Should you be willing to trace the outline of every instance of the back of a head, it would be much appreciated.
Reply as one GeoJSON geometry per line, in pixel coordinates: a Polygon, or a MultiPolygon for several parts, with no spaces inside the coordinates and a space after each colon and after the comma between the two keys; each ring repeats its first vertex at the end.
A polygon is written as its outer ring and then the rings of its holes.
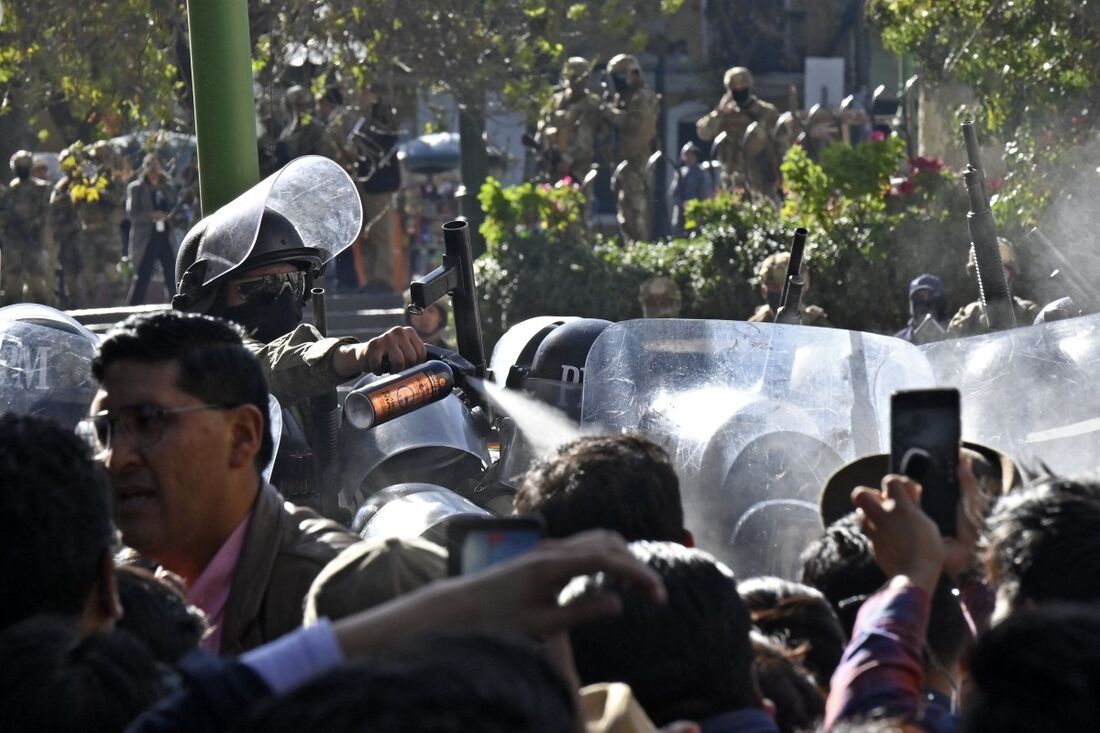
{"type": "MultiPolygon", "coordinates": [[[[856,618],[863,602],[885,585],[887,578],[875,561],[870,540],[861,531],[858,516],[854,512],[828,526],[823,536],[809,546],[803,554],[802,582],[822,592],[836,612],[847,636],[851,637],[856,618]]],[[[935,654],[935,661],[948,668],[959,659],[970,639],[969,625],[945,575],[940,580],[932,596],[927,635],[928,648],[935,654]]]]}
{"type": "Polygon", "coordinates": [[[91,459],[86,445],[75,435],[51,422],[34,417],[0,416],[0,513],[6,525],[0,536],[0,567],[4,567],[5,601],[0,607],[0,628],[5,628],[37,613],[50,613],[72,618],[79,617],[99,577],[105,554],[114,542],[107,475],[91,459]]]}
{"type": "Polygon", "coordinates": [[[836,612],[846,636],[850,637],[859,608],[866,597],[872,594],[886,582],[887,578],[874,560],[869,539],[861,531],[857,514],[851,513],[827,527],[822,536],[809,545],[803,553],[801,582],[821,592],[836,612]]]}
{"type": "Polygon", "coordinates": [[[592,529],[604,529],[616,531],[629,541],[640,540],[684,542],[683,512],[677,475],[665,450],[641,436],[631,435],[586,436],[561,447],[556,454],[528,471],[515,498],[516,513],[538,513],[545,519],[548,536],[564,537],[592,529]]]}
{"type": "Polygon", "coordinates": [[[985,541],[988,573],[998,590],[998,600],[1007,604],[1010,609],[1020,608],[1025,602],[1041,603],[1050,601],[1100,602],[1100,565],[1095,561],[1100,554],[1100,485],[1057,479],[1049,479],[1024,491],[1010,493],[1000,500],[987,522],[985,541]]]}
{"type": "Polygon", "coordinates": [[[824,715],[825,701],[804,668],[792,661],[789,651],[773,641],[759,634],[752,633],[752,644],[755,657],[754,664],[755,675],[763,696],[774,703],[776,724],[781,733],[791,733],[808,730],[824,715]]]}
{"type": "Polygon", "coordinates": [[[165,311],[131,316],[107,333],[92,364],[92,374],[101,383],[112,364],[120,362],[158,363],[174,361],[179,365],[177,388],[209,403],[235,406],[249,404],[256,406],[264,418],[263,443],[255,461],[258,468],[266,465],[273,452],[273,443],[267,423],[269,406],[267,381],[259,362],[243,344],[243,333],[239,328],[223,320],[200,314],[177,311],[165,311]]]}
{"type": "Polygon", "coordinates": [[[1031,733],[1035,731],[1077,731],[1100,730],[1100,610],[1096,606],[1052,604],[1044,607],[1022,611],[995,626],[980,639],[970,658],[971,687],[963,713],[963,729],[969,733],[1031,733]]]}
{"type": "Polygon", "coordinates": [[[364,663],[341,668],[261,707],[238,730],[242,733],[286,733],[312,730],[345,733],[364,731],[418,731],[422,733],[558,733],[576,730],[578,713],[571,689],[541,651],[530,642],[478,633],[428,635],[364,663]]]}
{"type": "Polygon", "coordinates": [[[819,590],[809,586],[775,577],[757,577],[741,582],[738,588],[742,598],[749,610],[753,625],[762,634],[781,644],[788,650],[802,655],[802,663],[822,689],[828,689],[831,677],[841,659],[846,643],[846,635],[833,608],[819,590]]]}
{"type": "Polygon", "coordinates": [[[206,628],[206,621],[201,611],[189,604],[180,591],[142,567],[136,566],[122,566],[117,568],[118,592],[124,614],[116,624],[116,628],[130,633],[143,642],[158,661],[167,665],[174,665],[186,654],[197,648],[206,628]]]}
{"type": "Polygon", "coordinates": [[[164,692],[153,658],[142,643],[121,630],[97,634],[81,640],[70,624],[61,618],[40,616],[24,621],[0,634],[0,716],[0,731],[50,731],[56,733],[118,733],[147,708],[155,704],[164,692]]]}
{"type": "MultiPolygon", "coordinates": [[[[681,720],[700,720],[757,705],[751,671],[753,656],[749,638],[750,620],[731,571],[707,553],[666,542],[637,542],[630,544],[632,554],[662,576],[669,601],[659,606],[628,591],[621,591],[623,614],[608,621],[573,628],[571,636],[577,670],[583,684],[617,681],[628,683],[640,704],[658,726],[681,720]]],[[[575,597],[584,593],[616,591],[608,577],[597,576],[574,582],[562,595],[575,597]]]]}

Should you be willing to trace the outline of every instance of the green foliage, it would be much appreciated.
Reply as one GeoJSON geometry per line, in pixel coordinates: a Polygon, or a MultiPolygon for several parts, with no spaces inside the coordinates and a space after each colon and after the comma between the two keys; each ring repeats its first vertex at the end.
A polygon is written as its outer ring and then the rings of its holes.
{"type": "MultiPolygon", "coordinates": [[[[644,39],[653,18],[676,10],[682,0],[607,0],[597,3],[568,0],[328,0],[321,5],[311,0],[248,3],[253,49],[253,71],[262,85],[305,83],[289,65],[290,50],[305,43],[312,61],[360,87],[393,79],[398,68],[403,82],[427,90],[450,92],[463,105],[480,111],[487,90],[500,91],[514,109],[534,112],[547,95],[566,49],[595,40],[627,46],[644,39]]],[[[175,130],[190,127],[188,58],[186,0],[4,0],[5,12],[0,31],[0,96],[9,107],[16,106],[34,113],[48,105],[69,107],[70,135],[116,134],[156,120],[175,130]]]]}
{"type": "Polygon", "coordinates": [[[760,303],[752,283],[757,265],[768,255],[788,248],[795,227],[810,228],[808,255],[813,278],[807,301],[823,306],[834,324],[854,329],[894,333],[907,321],[907,282],[924,271],[940,274],[953,297],[950,306],[956,308],[974,298],[974,285],[967,280],[964,268],[968,247],[965,194],[957,180],[937,160],[917,159],[909,163],[907,177],[890,180],[904,165],[904,146],[889,140],[857,147],[837,146],[827,149],[819,166],[798,147],[791,149],[783,166],[789,196],[782,210],[768,201],[755,201],[734,193],[720,193],[710,200],[690,202],[685,215],[691,238],[626,246],[591,235],[582,226],[583,199],[578,189],[531,185],[506,188],[491,180],[480,193],[487,217],[482,229],[489,250],[476,264],[487,338],[491,342],[517,322],[537,315],[579,315],[621,320],[642,315],[637,298],[640,284],[656,274],[672,278],[682,290],[684,318],[744,319],[760,303]]]}
{"type": "Polygon", "coordinates": [[[1044,221],[1049,205],[1072,194],[1074,186],[1100,165],[1100,129],[1096,116],[1100,94],[1100,3],[1074,0],[868,0],[868,19],[880,29],[887,48],[915,57],[925,80],[958,80],[972,87],[980,103],[977,109],[965,111],[980,121],[983,133],[993,133],[1006,142],[1004,160],[1008,171],[992,203],[1001,231],[1019,240],[1024,231],[1044,221]]]}

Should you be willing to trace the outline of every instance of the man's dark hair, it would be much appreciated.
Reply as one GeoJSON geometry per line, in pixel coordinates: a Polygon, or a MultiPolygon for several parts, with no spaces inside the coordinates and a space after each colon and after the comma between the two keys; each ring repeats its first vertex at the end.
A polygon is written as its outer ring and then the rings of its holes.
{"type": "Polygon", "coordinates": [[[995,626],[981,637],[970,657],[971,686],[963,713],[963,729],[969,733],[1020,733],[1038,731],[1096,731],[1100,728],[1100,608],[1094,605],[1048,605],[1018,612],[995,626]]]}
{"type": "Polygon", "coordinates": [[[38,616],[11,627],[0,635],[0,723],[0,731],[51,731],[57,733],[118,733],[147,708],[155,704],[165,692],[153,659],[143,644],[125,632],[115,631],[92,635],[82,641],[71,624],[62,618],[38,616]]]}
{"type": "Polygon", "coordinates": [[[40,418],[0,415],[0,513],[6,524],[0,535],[0,567],[4,568],[5,601],[0,606],[0,628],[5,628],[37,613],[51,613],[69,617],[79,616],[99,578],[104,556],[115,540],[111,522],[110,483],[104,471],[90,457],[88,447],[76,435],[51,422],[40,418]]]}
{"type": "Polygon", "coordinates": [[[1016,608],[1028,601],[1039,603],[1048,601],[1089,602],[1100,601],[1100,494],[1100,484],[1051,478],[1023,491],[1010,493],[1001,499],[987,521],[985,558],[990,577],[998,587],[998,594],[1016,608]]]}
{"type": "Polygon", "coordinates": [[[535,645],[525,640],[507,638],[481,633],[429,635],[366,662],[341,668],[259,708],[237,729],[240,733],[318,731],[349,733],[360,731],[418,731],[422,733],[514,733],[558,733],[577,729],[578,714],[572,693],[564,679],[535,645]]]}
{"type": "Polygon", "coordinates": [[[145,643],[158,662],[173,666],[186,654],[196,649],[207,627],[205,618],[201,611],[188,603],[180,591],[144,568],[133,565],[124,565],[117,568],[118,589],[123,615],[116,624],[116,628],[128,632],[145,643]]]}
{"type": "Polygon", "coordinates": [[[684,542],[684,525],[678,478],[665,449],[639,435],[584,436],[561,447],[554,456],[534,466],[524,477],[515,499],[516,513],[538,513],[545,519],[548,536],[561,538],[592,529],[615,530],[628,541],[641,540],[684,542]]]}
{"type": "Polygon", "coordinates": [[[821,693],[811,680],[807,670],[791,658],[789,651],[771,639],[754,632],[751,636],[754,655],[754,671],[762,694],[775,705],[775,721],[780,733],[794,733],[811,729],[824,715],[825,701],[821,693]]]}
{"type": "Polygon", "coordinates": [[[604,622],[573,628],[571,636],[577,670],[583,684],[616,681],[628,682],[639,703],[659,727],[678,720],[699,720],[757,705],[752,678],[753,654],[749,637],[750,617],[737,591],[737,583],[731,571],[707,553],[673,543],[637,542],[630,544],[632,554],[662,576],[668,596],[667,604],[658,605],[627,590],[619,592],[610,578],[600,575],[576,582],[565,590],[565,595],[575,597],[584,593],[618,592],[622,600],[623,614],[604,622]]]}
{"type": "Polygon", "coordinates": [[[177,311],[164,311],[146,315],[133,315],[109,331],[92,362],[92,372],[97,381],[102,382],[110,366],[121,361],[152,363],[175,361],[179,366],[178,388],[208,403],[237,406],[247,404],[256,405],[263,417],[263,432],[261,449],[256,457],[256,466],[262,470],[274,452],[268,417],[268,386],[260,363],[244,345],[244,333],[238,326],[207,315],[177,311]]]}
{"type": "MultiPolygon", "coordinates": [[[[802,582],[821,591],[836,612],[847,636],[851,636],[857,614],[864,601],[885,585],[888,579],[874,559],[871,541],[861,530],[859,517],[854,511],[830,525],[819,539],[813,542],[803,553],[802,582]]],[[[949,667],[958,661],[970,638],[970,630],[960,604],[948,579],[942,576],[932,596],[926,645],[941,666],[949,667]]]]}
{"type": "Polygon", "coordinates": [[[823,689],[828,689],[832,675],[840,661],[846,644],[846,635],[833,608],[820,591],[807,585],[784,580],[776,577],[762,576],[741,582],[738,588],[742,598],[749,610],[753,625],[762,634],[777,642],[790,652],[800,654],[802,664],[813,676],[816,683],[823,689]]]}

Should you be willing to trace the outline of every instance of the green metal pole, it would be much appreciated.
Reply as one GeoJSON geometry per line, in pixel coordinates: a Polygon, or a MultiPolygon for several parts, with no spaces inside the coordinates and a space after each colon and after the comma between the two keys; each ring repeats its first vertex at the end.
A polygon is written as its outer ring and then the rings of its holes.
{"type": "Polygon", "coordinates": [[[259,181],[259,172],[247,0],[187,0],[201,202],[204,215],[211,213],[259,181]]]}

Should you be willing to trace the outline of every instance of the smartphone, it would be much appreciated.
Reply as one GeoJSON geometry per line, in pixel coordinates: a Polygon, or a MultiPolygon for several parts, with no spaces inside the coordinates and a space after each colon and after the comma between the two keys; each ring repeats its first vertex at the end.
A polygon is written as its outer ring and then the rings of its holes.
{"type": "Polygon", "coordinates": [[[922,485],[921,505],[926,514],[936,523],[942,536],[956,536],[956,518],[960,493],[957,473],[959,460],[961,433],[959,392],[954,389],[930,389],[898,392],[892,395],[890,472],[910,477],[922,485]]]}
{"type": "Polygon", "coordinates": [[[521,555],[533,548],[544,537],[544,526],[538,518],[457,517],[447,525],[448,563],[449,574],[453,576],[472,573],[521,555]]]}

